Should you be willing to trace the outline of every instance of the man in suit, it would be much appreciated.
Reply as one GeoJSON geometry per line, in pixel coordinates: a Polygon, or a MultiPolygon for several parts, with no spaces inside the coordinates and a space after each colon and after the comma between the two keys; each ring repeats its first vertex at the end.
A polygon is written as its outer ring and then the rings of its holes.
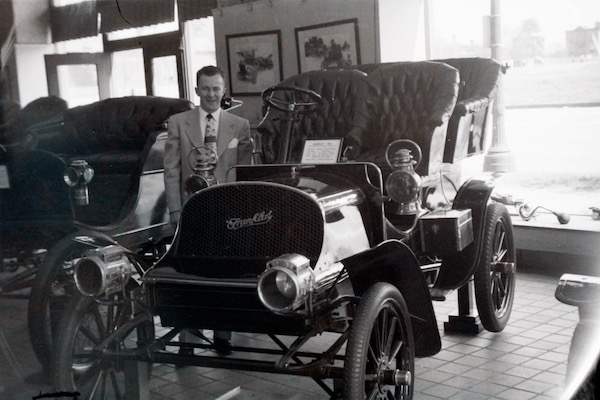
{"type": "Polygon", "coordinates": [[[184,190],[184,182],[193,172],[187,158],[194,147],[206,145],[206,128],[212,118],[215,125],[217,161],[214,176],[220,184],[236,179],[234,173],[227,171],[234,165],[251,163],[252,147],[248,120],[221,110],[221,102],[226,91],[224,73],[220,68],[213,66],[205,66],[197,72],[197,86],[195,90],[200,99],[200,107],[172,116],[168,121],[168,136],[164,152],[164,174],[167,203],[171,217],[171,221],[175,226],[179,219],[181,208],[188,198],[184,190]]]}
{"type": "MultiPolygon", "coordinates": [[[[248,120],[221,110],[221,102],[226,90],[225,85],[224,73],[219,67],[207,66],[198,71],[196,92],[200,99],[200,107],[172,116],[168,121],[168,136],[164,152],[164,173],[166,197],[172,224],[177,226],[182,208],[189,196],[185,193],[184,184],[186,180],[193,172],[187,158],[194,147],[203,146],[211,147],[216,143],[217,163],[213,174],[219,183],[235,180],[234,171],[227,171],[234,165],[251,163],[252,147],[248,120]]],[[[230,354],[230,344],[231,332],[214,331],[214,341],[217,351],[222,354],[230,354]]],[[[198,338],[183,330],[179,337],[182,342],[195,342],[198,338]]],[[[193,349],[181,347],[180,354],[193,353],[193,349]]]]}

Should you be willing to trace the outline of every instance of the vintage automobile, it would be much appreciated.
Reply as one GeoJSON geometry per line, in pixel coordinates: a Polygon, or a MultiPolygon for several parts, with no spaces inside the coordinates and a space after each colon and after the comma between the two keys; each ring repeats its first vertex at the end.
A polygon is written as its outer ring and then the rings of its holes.
{"type": "MultiPolygon", "coordinates": [[[[73,274],[79,293],[73,296],[61,321],[51,369],[56,390],[80,392],[84,398],[148,397],[150,368],[153,363],[170,363],[304,376],[314,379],[332,399],[410,399],[414,392],[415,357],[434,356],[442,347],[431,299],[443,300],[452,290],[459,289],[459,315],[447,324],[449,330],[477,331],[478,319],[490,332],[504,329],[512,309],[516,269],[515,249],[511,220],[504,205],[492,201],[495,174],[483,174],[466,180],[454,190],[433,166],[444,155],[445,133],[425,134],[412,140],[393,137],[380,154],[386,164],[360,159],[367,156],[362,134],[374,134],[378,129],[367,123],[368,131],[354,130],[345,145],[328,130],[326,120],[348,125],[348,118],[330,118],[330,114],[374,116],[344,109],[347,99],[364,99],[361,89],[350,85],[374,84],[385,76],[413,81],[418,93],[420,83],[435,91],[431,78],[447,88],[448,96],[431,95],[432,102],[444,97],[450,104],[435,112],[440,123],[428,124],[436,132],[444,129],[457,100],[459,71],[443,63],[401,63],[368,74],[357,71],[319,71],[294,77],[296,85],[286,81],[262,93],[268,110],[260,128],[265,165],[237,166],[235,182],[215,184],[206,175],[189,177],[195,192],[184,206],[175,236],[166,253],[157,262],[117,245],[99,242],[76,262],[73,274]],[[233,355],[222,354],[204,329],[259,334],[266,339],[232,346],[233,355]],[[311,118],[321,118],[321,131],[296,129],[314,122],[311,118]],[[204,340],[200,343],[180,339],[183,329],[204,340]],[[326,349],[311,345],[325,334],[330,340],[326,349]],[[312,91],[308,81],[336,82],[312,91]],[[473,286],[479,315],[472,315],[470,300],[473,286]],[[180,349],[202,350],[196,354],[181,354],[180,349]]],[[[368,101],[379,101],[387,95],[379,93],[368,101]]],[[[204,164],[197,170],[207,172],[204,164]]]]}
{"type": "Polygon", "coordinates": [[[20,110],[19,127],[12,132],[10,143],[0,147],[0,165],[4,167],[4,186],[0,192],[0,229],[3,270],[11,272],[0,284],[0,295],[29,297],[29,334],[35,354],[45,367],[49,365],[52,343],[52,330],[67,295],[75,290],[72,277],[73,259],[102,239],[104,244],[117,243],[135,252],[159,256],[175,232],[169,222],[164,191],[162,168],[162,152],[166,138],[165,121],[171,115],[191,108],[192,104],[186,100],[141,96],[108,99],[88,105],[67,109],[65,100],[52,96],[36,100],[20,110]]]}

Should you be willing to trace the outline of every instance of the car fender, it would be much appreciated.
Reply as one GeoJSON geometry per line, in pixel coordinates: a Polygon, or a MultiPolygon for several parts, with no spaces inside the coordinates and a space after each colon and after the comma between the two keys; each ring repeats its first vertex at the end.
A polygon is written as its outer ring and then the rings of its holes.
{"type": "Polygon", "coordinates": [[[342,262],[348,272],[356,296],[362,296],[370,286],[378,282],[388,282],[398,288],[405,300],[410,314],[415,343],[415,355],[420,356],[431,356],[439,352],[441,348],[441,341],[429,291],[418,261],[410,248],[399,240],[388,240],[370,249],[345,259],[342,262]]]}
{"type": "Polygon", "coordinates": [[[460,252],[444,257],[440,268],[440,272],[434,287],[443,290],[453,290],[462,286],[470,280],[478,264],[481,249],[483,226],[489,202],[494,189],[496,180],[502,177],[498,174],[492,173],[482,173],[464,183],[459,190],[453,203],[453,209],[458,209],[462,210],[471,209],[473,232],[473,241],[460,252]]]}
{"type": "Polygon", "coordinates": [[[111,245],[118,245],[118,243],[110,237],[104,233],[92,230],[85,229],[69,234],[68,237],[74,242],[81,243],[87,245],[91,248],[97,248],[106,246],[111,245]]]}

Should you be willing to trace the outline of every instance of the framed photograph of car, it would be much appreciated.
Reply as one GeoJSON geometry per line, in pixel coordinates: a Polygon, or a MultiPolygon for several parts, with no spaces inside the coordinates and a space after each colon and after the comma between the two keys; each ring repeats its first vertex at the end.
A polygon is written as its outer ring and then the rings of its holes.
{"type": "Polygon", "coordinates": [[[260,95],[263,90],[278,83],[282,80],[281,42],[281,34],[279,30],[252,33],[227,35],[226,39],[229,70],[230,92],[231,96],[242,95],[260,95]]]}
{"type": "Polygon", "coordinates": [[[298,64],[299,73],[313,70],[328,69],[339,69],[346,68],[352,65],[361,64],[360,56],[358,23],[356,18],[351,19],[297,28],[295,29],[296,37],[298,64]]]}

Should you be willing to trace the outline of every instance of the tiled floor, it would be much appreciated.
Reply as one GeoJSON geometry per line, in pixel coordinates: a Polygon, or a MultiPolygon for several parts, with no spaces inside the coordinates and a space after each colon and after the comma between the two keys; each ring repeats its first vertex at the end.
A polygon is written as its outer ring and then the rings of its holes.
{"type": "MultiPolygon", "coordinates": [[[[456,313],[456,296],[452,295],[447,301],[434,303],[443,342],[443,350],[435,356],[416,360],[416,399],[496,399],[519,400],[557,399],[562,392],[571,337],[578,320],[577,308],[559,303],[554,296],[557,278],[528,273],[518,273],[516,296],[512,316],[506,329],[500,333],[481,332],[477,337],[443,334],[443,325],[448,315],[456,313]]],[[[322,390],[308,378],[192,367],[178,368],[168,365],[154,365],[151,382],[151,399],[215,399],[314,400],[327,398],[322,390]]],[[[26,299],[0,299],[0,399],[30,399],[38,394],[51,392],[50,388],[37,373],[40,369],[29,344],[26,323],[26,299]]],[[[253,337],[233,336],[237,344],[258,339],[253,337]]]]}

